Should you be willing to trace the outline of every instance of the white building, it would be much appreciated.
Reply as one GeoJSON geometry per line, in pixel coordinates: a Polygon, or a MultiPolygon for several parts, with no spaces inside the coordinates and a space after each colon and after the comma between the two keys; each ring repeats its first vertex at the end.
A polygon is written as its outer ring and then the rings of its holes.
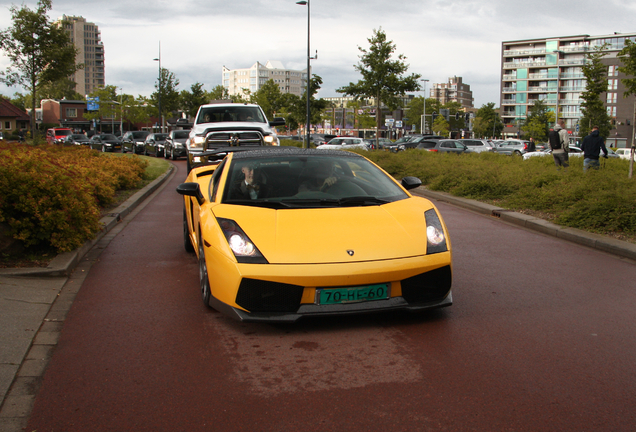
{"type": "Polygon", "coordinates": [[[230,95],[244,95],[248,90],[251,94],[257,92],[267,81],[272,80],[279,86],[281,93],[289,93],[300,96],[305,92],[307,77],[307,69],[299,70],[285,69],[283,65],[280,61],[268,61],[264,66],[259,61],[249,68],[241,69],[229,69],[223,65],[223,85],[230,95]]]}
{"type": "Polygon", "coordinates": [[[91,22],[87,22],[85,18],[78,16],[68,16],[64,15],[55,22],[59,25],[64,25],[64,29],[69,33],[71,41],[79,52],[76,58],[76,64],[84,64],[84,68],[78,70],[69,78],[76,83],[76,92],[82,95],[87,95],[96,89],[104,87],[105,83],[104,48],[98,26],[91,22]]]}

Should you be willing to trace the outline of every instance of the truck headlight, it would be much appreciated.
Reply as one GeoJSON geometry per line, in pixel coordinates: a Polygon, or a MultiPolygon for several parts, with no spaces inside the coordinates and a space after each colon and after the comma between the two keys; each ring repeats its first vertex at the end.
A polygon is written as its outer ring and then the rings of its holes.
{"type": "Polygon", "coordinates": [[[202,149],[205,142],[205,137],[203,136],[196,136],[190,139],[190,148],[195,149],[202,149]]]}

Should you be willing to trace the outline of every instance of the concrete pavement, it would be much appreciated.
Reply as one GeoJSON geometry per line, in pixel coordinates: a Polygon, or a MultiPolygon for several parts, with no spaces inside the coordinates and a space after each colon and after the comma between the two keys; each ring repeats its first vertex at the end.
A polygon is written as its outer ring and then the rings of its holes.
{"type": "MultiPolygon", "coordinates": [[[[0,430],[10,432],[22,430],[28,420],[38,388],[61,332],[64,320],[73,301],[92,265],[109,243],[147,202],[146,198],[159,191],[175,171],[174,166],[170,171],[136,194],[103,220],[104,230],[97,238],[72,253],[59,255],[46,269],[14,269],[0,270],[0,399],[0,430]]],[[[438,201],[442,201],[533,230],[591,247],[629,259],[636,260],[636,245],[573,229],[560,227],[546,221],[471,200],[455,197],[451,195],[418,188],[413,193],[438,201]]]]}
{"type": "Polygon", "coordinates": [[[145,205],[146,199],[159,192],[166,181],[175,175],[175,168],[172,164],[170,169],[154,181],[136,193],[109,214],[101,219],[103,230],[93,239],[74,251],[58,255],[46,268],[0,269],[0,432],[20,432],[28,420],[37,391],[62,329],[64,320],[71,307],[73,301],[91,267],[108,244],[145,205]]]}

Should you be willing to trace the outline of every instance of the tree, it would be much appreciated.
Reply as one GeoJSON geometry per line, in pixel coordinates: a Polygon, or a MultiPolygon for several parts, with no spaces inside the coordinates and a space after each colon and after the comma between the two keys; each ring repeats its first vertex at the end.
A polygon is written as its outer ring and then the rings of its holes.
{"type": "Polygon", "coordinates": [[[546,142],[548,138],[550,124],[553,124],[555,120],[555,115],[544,102],[540,100],[536,100],[534,104],[530,108],[530,110],[522,126],[523,129],[526,133],[524,138],[532,138],[538,142],[546,142]]]}
{"type": "Polygon", "coordinates": [[[197,82],[191,85],[190,91],[186,90],[181,91],[180,96],[180,104],[182,108],[190,118],[193,118],[197,113],[200,106],[208,102],[208,97],[206,93],[203,89],[203,84],[197,82]]]}
{"type": "Polygon", "coordinates": [[[212,89],[212,91],[207,94],[208,99],[208,103],[209,101],[218,100],[229,100],[230,96],[227,89],[222,85],[218,85],[212,89]]]}
{"type": "Polygon", "coordinates": [[[36,124],[35,120],[36,96],[38,88],[45,84],[54,82],[72,75],[76,70],[83,66],[75,63],[77,51],[71,43],[70,38],[63,25],[59,26],[50,22],[46,13],[51,10],[52,5],[51,0],[38,0],[37,10],[32,10],[23,4],[19,9],[15,5],[10,8],[12,16],[13,26],[4,31],[0,32],[0,49],[4,50],[11,63],[5,72],[0,75],[0,81],[10,86],[18,85],[31,92],[31,126],[32,136],[35,137],[36,124]]]}
{"type": "Polygon", "coordinates": [[[180,94],[177,88],[179,85],[179,81],[174,74],[165,68],[161,68],[159,78],[155,85],[156,90],[150,97],[151,102],[156,108],[156,112],[161,123],[164,114],[169,114],[179,109],[180,94]],[[159,104],[161,107],[161,112],[159,112],[159,104]]]}
{"type": "Polygon", "coordinates": [[[491,136],[493,137],[500,135],[503,129],[503,125],[495,109],[495,103],[491,102],[482,106],[477,112],[473,124],[473,131],[477,137],[487,137],[491,136]]]}
{"type": "Polygon", "coordinates": [[[396,48],[392,41],[388,41],[385,33],[380,29],[374,31],[373,37],[369,38],[370,48],[366,49],[359,47],[361,63],[353,67],[362,74],[362,80],[337,89],[337,92],[357,98],[375,98],[376,106],[376,149],[379,136],[377,132],[380,128],[381,116],[380,108],[383,102],[391,109],[395,109],[401,105],[400,96],[404,96],[407,91],[419,91],[421,87],[418,81],[421,75],[413,74],[402,77],[408,69],[409,65],[405,63],[406,58],[403,54],[398,55],[396,60],[391,60],[396,48]]]}
{"type": "Polygon", "coordinates": [[[273,119],[274,113],[278,112],[283,105],[282,92],[281,94],[280,87],[271,79],[264,83],[256,93],[252,94],[250,99],[252,103],[258,104],[263,110],[266,116],[269,120],[273,119]]]}
{"type": "Polygon", "coordinates": [[[106,118],[111,119],[118,118],[120,113],[119,98],[116,93],[117,87],[112,85],[109,85],[95,90],[89,94],[89,98],[93,98],[99,103],[99,110],[84,113],[83,116],[86,120],[95,121],[106,118]]]}
{"type": "Polygon", "coordinates": [[[607,44],[596,47],[594,51],[586,54],[587,61],[581,69],[586,79],[586,90],[581,93],[582,102],[581,109],[583,115],[580,120],[580,132],[581,136],[586,136],[594,125],[599,126],[599,132],[601,136],[607,137],[612,128],[610,116],[607,113],[604,103],[601,99],[600,94],[607,92],[608,85],[606,74],[607,67],[602,63],[602,59],[607,53],[605,50],[607,44]]]}
{"type": "Polygon", "coordinates": [[[436,134],[440,136],[448,136],[449,134],[449,124],[444,117],[445,116],[439,115],[435,120],[432,127],[432,131],[436,134]]]}
{"type": "Polygon", "coordinates": [[[43,84],[39,89],[37,95],[37,100],[49,99],[84,100],[84,96],[80,94],[76,91],[76,83],[72,80],[68,78],[63,78],[54,82],[52,82],[43,84]]]}
{"type": "MultiPolygon", "coordinates": [[[[620,80],[625,86],[626,89],[623,95],[625,97],[632,95],[636,95],[636,44],[630,40],[626,39],[624,48],[619,52],[618,56],[623,65],[618,68],[619,71],[627,76],[631,76],[633,78],[626,78],[620,80]]],[[[632,119],[632,136],[629,173],[628,177],[632,179],[634,161],[636,149],[635,141],[636,127],[636,100],[634,103],[634,115],[632,119]]]]}

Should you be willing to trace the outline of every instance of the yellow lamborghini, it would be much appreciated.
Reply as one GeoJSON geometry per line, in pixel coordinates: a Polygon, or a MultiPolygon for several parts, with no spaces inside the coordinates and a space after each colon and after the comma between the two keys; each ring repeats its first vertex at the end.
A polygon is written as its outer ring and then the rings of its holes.
{"type": "Polygon", "coordinates": [[[447,229],[436,207],[426,199],[412,195],[407,191],[422,184],[416,177],[407,177],[398,182],[369,160],[358,154],[335,150],[311,150],[288,147],[234,148],[209,151],[208,160],[218,159],[219,163],[193,169],[176,191],[184,196],[184,239],[186,250],[197,254],[199,265],[201,294],[204,304],[241,321],[291,322],[307,316],[362,313],[390,310],[416,311],[451,305],[452,257],[447,229]]]}

